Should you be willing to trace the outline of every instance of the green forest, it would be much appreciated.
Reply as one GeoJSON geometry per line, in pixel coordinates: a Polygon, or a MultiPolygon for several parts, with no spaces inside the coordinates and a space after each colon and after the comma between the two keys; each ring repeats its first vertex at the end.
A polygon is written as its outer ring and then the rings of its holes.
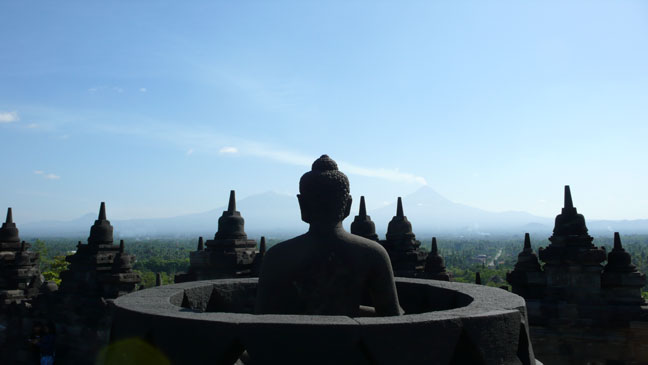
{"type": "MultiPolygon", "coordinates": [[[[500,237],[476,238],[438,237],[437,241],[440,253],[444,258],[447,269],[452,273],[454,282],[474,282],[476,272],[480,272],[482,283],[491,286],[509,286],[506,282],[506,273],[512,269],[523,246],[523,235],[519,237],[500,237]]],[[[198,240],[186,238],[157,238],[143,240],[139,239],[125,240],[125,248],[127,252],[136,256],[134,269],[141,274],[144,287],[155,286],[155,274],[160,272],[163,284],[172,283],[176,273],[185,272],[189,266],[189,252],[196,250],[198,240]]],[[[73,253],[79,239],[44,238],[32,240],[32,249],[39,252],[41,257],[40,268],[46,279],[60,282],[59,275],[67,266],[65,256],[73,253]]],[[[631,254],[633,263],[644,273],[648,273],[648,235],[629,235],[621,237],[625,250],[631,254]]],[[[595,246],[604,246],[608,252],[612,249],[613,242],[611,237],[595,237],[594,242],[595,246]]],[[[546,237],[540,238],[531,236],[532,248],[537,253],[538,247],[550,244],[546,237]]],[[[432,238],[425,238],[421,240],[423,249],[429,250],[432,238]]],[[[280,239],[267,239],[268,248],[280,241],[280,239]]],[[[648,284],[644,289],[644,294],[648,299],[648,284]]]]}

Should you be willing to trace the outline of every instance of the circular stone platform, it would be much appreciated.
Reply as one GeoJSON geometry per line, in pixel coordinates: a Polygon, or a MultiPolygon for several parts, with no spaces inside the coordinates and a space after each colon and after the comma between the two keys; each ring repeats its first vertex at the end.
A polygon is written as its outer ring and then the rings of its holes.
{"type": "Polygon", "coordinates": [[[399,300],[406,314],[402,316],[352,318],[344,316],[253,315],[257,278],[200,281],[162,286],[131,293],[115,300],[115,314],[111,335],[113,345],[105,355],[114,360],[125,360],[131,355],[117,346],[121,341],[138,338],[162,353],[172,364],[234,364],[243,351],[247,351],[253,364],[476,364],[535,364],[528,333],[525,302],[523,298],[501,289],[478,285],[418,279],[396,278],[399,300]]]}

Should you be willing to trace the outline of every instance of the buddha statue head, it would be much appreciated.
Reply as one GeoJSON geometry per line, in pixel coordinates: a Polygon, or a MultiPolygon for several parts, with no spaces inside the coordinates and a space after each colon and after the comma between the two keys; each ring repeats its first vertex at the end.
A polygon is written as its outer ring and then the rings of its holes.
{"type": "Polygon", "coordinates": [[[301,216],[303,221],[310,224],[323,225],[329,225],[333,226],[339,223],[349,215],[352,201],[352,197],[349,193],[349,181],[346,175],[338,170],[336,162],[326,155],[323,155],[312,164],[312,169],[301,177],[299,185],[300,194],[297,195],[301,211],[301,216]]]}

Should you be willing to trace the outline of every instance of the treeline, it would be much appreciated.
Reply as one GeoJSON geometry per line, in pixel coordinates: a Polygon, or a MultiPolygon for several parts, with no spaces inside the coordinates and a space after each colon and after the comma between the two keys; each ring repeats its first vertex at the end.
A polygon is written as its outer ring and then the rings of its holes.
{"type": "MultiPolygon", "coordinates": [[[[437,241],[440,253],[444,258],[447,269],[452,273],[454,282],[475,282],[475,272],[479,272],[483,284],[496,287],[507,286],[506,273],[512,270],[517,260],[517,256],[522,249],[524,236],[516,236],[477,238],[438,237],[437,241]]],[[[198,238],[158,238],[154,239],[125,239],[125,247],[127,252],[136,256],[134,269],[142,275],[144,287],[155,286],[155,274],[160,273],[164,284],[172,283],[174,276],[178,273],[187,271],[189,267],[189,252],[197,250],[198,238]]],[[[66,268],[65,256],[73,253],[76,248],[78,239],[67,239],[55,238],[32,241],[33,249],[41,253],[41,269],[47,280],[58,280],[58,274],[66,268]]],[[[648,235],[622,235],[623,248],[632,256],[632,262],[642,273],[648,273],[648,235]]],[[[613,237],[608,237],[596,237],[593,243],[597,246],[604,246],[609,253],[613,246],[613,237]]],[[[531,237],[532,246],[536,254],[539,246],[546,247],[550,243],[546,237],[531,237]]],[[[422,243],[424,249],[430,250],[431,238],[423,238],[422,243]]],[[[268,248],[277,243],[281,239],[267,239],[268,248]]],[[[648,295],[648,284],[644,289],[648,295]]]]}
{"type": "MultiPolygon", "coordinates": [[[[153,239],[125,239],[125,252],[135,255],[136,260],[132,268],[142,276],[142,284],[146,287],[155,286],[156,273],[160,273],[163,284],[173,283],[174,278],[177,273],[186,272],[189,267],[189,252],[197,250],[198,239],[186,238],[171,239],[167,238],[153,239]]],[[[60,284],[59,273],[66,269],[68,264],[64,257],[75,252],[78,242],[87,243],[87,239],[63,238],[43,238],[32,241],[32,249],[41,253],[40,268],[46,280],[53,280],[60,284]]],[[[267,240],[268,245],[273,245],[280,240],[267,240]]],[[[120,241],[116,240],[115,245],[120,241]]]]}

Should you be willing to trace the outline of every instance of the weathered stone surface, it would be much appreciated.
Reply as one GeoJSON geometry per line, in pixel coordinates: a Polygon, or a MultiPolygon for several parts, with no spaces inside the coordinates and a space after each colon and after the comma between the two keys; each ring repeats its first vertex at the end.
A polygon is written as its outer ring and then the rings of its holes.
{"type": "Polygon", "coordinates": [[[437,280],[450,281],[450,274],[446,270],[443,259],[438,252],[438,248],[437,244],[436,237],[432,237],[431,250],[426,259],[425,263],[424,272],[420,276],[424,278],[437,280]]]}
{"type": "Polygon", "coordinates": [[[256,260],[257,250],[256,241],[248,239],[244,229],[244,219],[236,208],[235,190],[231,190],[230,194],[228,208],[218,220],[218,229],[213,240],[206,240],[206,247],[200,236],[197,250],[190,253],[190,266],[187,273],[176,274],[175,282],[182,282],[221,278],[249,277],[258,272],[258,265],[260,265],[260,258],[256,260]]]}
{"type": "Polygon", "coordinates": [[[607,264],[604,269],[601,264],[606,258],[605,248],[596,248],[592,243],[592,237],[588,235],[584,217],[573,207],[570,189],[565,186],[565,205],[561,214],[556,217],[556,223],[549,248],[539,250],[540,259],[546,263],[542,270],[527,241],[514,270],[507,275],[507,280],[512,286],[514,291],[527,299],[533,344],[538,358],[548,364],[577,364],[648,363],[648,347],[644,346],[648,325],[648,308],[641,297],[641,289],[645,283],[645,276],[632,265],[630,255],[623,249],[619,234],[615,233],[614,248],[607,257],[607,264]]]}
{"type": "MultiPolygon", "coordinates": [[[[467,358],[473,360],[472,364],[534,364],[534,355],[527,338],[525,301],[520,297],[497,288],[429,280],[396,278],[397,286],[404,307],[418,308],[418,313],[392,317],[369,317],[278,315],[255,315],[248,313],[206,312],[201,310],[214,294],[224,292],[221,296],[226,301],[254,303],[256,279],[228,279],[175,284],[138,291],[115,300],[116,312],[110,339],[114,345],[125,339],[135,337],[145,338],[174,363],[233,363],[245,350],[251,359],[263,359],[263,363],[360,364],[392,364],[397,363],[420,364],[461,364],[460,360],[467,358]],[[186,301],[193,303],[193,309],[183,307],[183,298],[190,298],[186,301]]],[[[109,356],[119,356],[116,351],[109,356]]]]}
{"type": "Polygon", "coordinates": [[[377,242],[379,241],[378,236],[375,230],[375,223],[371,219],[370,215],[367,215],[365,201],[365,197],[361,196],[360,200],[359,213],[354,219],[351,225],[351,233],[377,242]]]}
{"type": "Polygon", "coordinates": [[[640,293],[646,282],[645,274],[641,273],[631,262],[630,254],[623,249],[619,233],[615,231],[614,238],[614,247],[608,255],[608,262],[604,269],[602,276],[601,283],[606,300],[611,303],[640,304],[645,303],[640,293]]]}
{"type": "Polygon", "coordinates": [[[135,290],[137,284],[142,281],[138,274],[132,272],[132,264],[135,258],[124,251],[124,242],[120,241],[119,245],[113,245],[113,228],[106,216],[105,202],[102,202],[97,220],[91,228],[88,243],[84,245],[79,242],[75,253],[66,257],[66,261],[70,262],[68,269],[60,274],[62,280],[60,290],[62,294],[111,299],[135,290]]]}
{"type": "Polygon", "coordinates": [[[513,293],[523,296],[526,299],[534,299],[543,297],[546,286],[546,279],[536,255],[532,250],[529,233],[525,233],[525,237],[523,250],[518,255],[518,260],[513,271],[507,273],[506,280],[511,285],[513,293]]]}
{"type": "Polygon", "coordinates": [[[307,233],[277,244],[267,251],[260,274],[258,299],[256,305],[257,313],[280,314],[345,315],[354,316],[361,312],[374,312],[380,315],[398,315],[400,311],[389,258],[384,248],[377,242],[346,232],[341,223],[349,215],[352,200],[349,181],[345,174],[338,170],[337,165],[329,156],[323,155],[314,162],[310,170],[300,178],[298,199],[301,211],[302,220],[310,225],[307,233]],[[371,309],[362,306],[365,293],[373,299],[371,309]]]}
{"type": "Polygon", "coordinates": [[[416,240],[415,235],[412,230],[412,225],[404,214],[402,201],[401,197],[398,197],[396,214],[389,223],[385,240],[380,241],[387,251],[391,261],[395,276],[404,277],[419,277],[424,270],[426,254],[420,247],[420,242],[416,240]]]}
{"type": "Polygon", "coordinates": [[[546,263],[544,267],[547,283],[545,294],[557,300],[565,300],[573,302],[580,301],[601,301],[601,272],[603,268],[600,263],[606,260],[606,253],[604,248],[597,248],[592,243],[593,238],[589,236],[583,215],[578,213],[573,204],[569,186],[565,186],[565,203],[561,213],[556,218],[555,222],[554,233],[549,239],[551,243],[546,249],[539,248],[539,258],[546,263]]]}
{"type": "Polygon", "coordinates": [[[11,305],[28,304],[38,293],[40,285],[44,282],[38,267],[39,263],[39,253],[30,250],[31,245],[25,241],[21,241],[19,235],[19,231],[16,225],[13,221],[12,208],[8,208],[6,219],[0,228],[0,315],[7,310],[7,306],[11,305]]]}

